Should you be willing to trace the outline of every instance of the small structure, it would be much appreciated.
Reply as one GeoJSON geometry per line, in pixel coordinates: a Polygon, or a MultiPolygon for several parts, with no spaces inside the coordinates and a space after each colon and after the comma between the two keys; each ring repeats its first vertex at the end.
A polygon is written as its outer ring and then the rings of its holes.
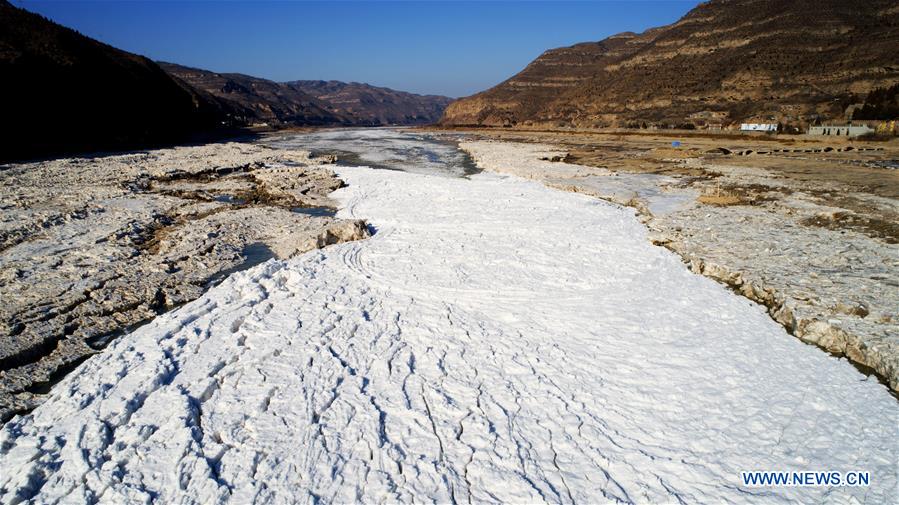
{"type": "Polygon", "coordinates": [[[742,131],[751,131],[772,132],[776,132],[778,124],[762,123],[742,123],[740,129],[742,131]]]}
{"type": "Polygon", "coordinates": [[[841,136],[854,137],[875,132],[875,130],[865,125],[856,125],[846,124],[844,125],[831,125],[811,126],[809,129],[808,134],[813,135],[822,135],[841,136]]]}

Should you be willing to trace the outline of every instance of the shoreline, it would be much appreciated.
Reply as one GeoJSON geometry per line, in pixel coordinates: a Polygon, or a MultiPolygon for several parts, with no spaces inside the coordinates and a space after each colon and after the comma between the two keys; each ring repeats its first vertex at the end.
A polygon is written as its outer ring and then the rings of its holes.
{"type": "Polygon", "coordinates": [[[494,126],[445,126],[435,124],[423,126],[410,126],[411,129],[435,133],[462,133],[474,135],[482,134],[487,137],[539,135],[547,135],[559,137],[569,137],[588,136],[597,138],[610,137],[634,137],[651,138],[655,137],[676,138],[685,138],[754,143],[773,143],[792,144],[796,143],[817,144],[837,143],[835,144],[860,143],[876,147],[890,145],[895,148],[899,143],[899,137],[870,139],[857,137],[848,137],[829,135],[813,135],[805,133],[794,134],[789,133],[744,132],[737,130],[706,130],[609,128],[595,129],[573,128],[568,129],[560,128],[518,127],[510,128],[494,126]]]}

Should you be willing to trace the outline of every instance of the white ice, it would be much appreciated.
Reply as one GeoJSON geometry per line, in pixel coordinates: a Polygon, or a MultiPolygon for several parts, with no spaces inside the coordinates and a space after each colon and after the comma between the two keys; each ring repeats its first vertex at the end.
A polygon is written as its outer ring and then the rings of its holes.
{"type": "Polygon", "coordinates": [[[385,168],[397,169],[413,173],[454,176],[461,176],[475,168],[473,162],[465,151],[458,149],[455,142],[437,139],[433,137],[416,133],[405,128],[344,128],[326,129],[303,135],[277,135],[266,142],[270,145],[280,148],[300,149],[337,155],[339,160],[353,164],[362,164],[385,168]]]}
{"type": "Polygon", "coordinates": [[[899,405],[885,387],[846,364],[788,335],[757,306],[708,279],[690,273],[672,252],[651,245],[631,210],[513,177],[482,173],[463,180],[364,168],[339,168],[349,186],[334,194],[342,204],[341,217],[366,218],[378,231],[371,239],[339,245],[280,262],[274,260],[233,276],[201,298],[121,338],[54,387],[48,400],[31,414],[9,422],[0,433],[0,503],[33,497],[35,502],[285,503],[306,502],[635,502],[639,503],[808,502],[896,503],[899,405]],[[742,470],[832,470],[870,470],[873,484],[865,488],[743,488],[738,479],[742,470]]]}

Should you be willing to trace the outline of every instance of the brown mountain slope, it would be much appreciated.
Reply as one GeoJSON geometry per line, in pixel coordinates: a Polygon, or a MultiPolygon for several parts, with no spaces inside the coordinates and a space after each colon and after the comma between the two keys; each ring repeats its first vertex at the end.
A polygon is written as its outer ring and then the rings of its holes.
{"type": "Polygon", "coordinates": [[[424,124],[433,123],[439,120],[445,108],[451,99],[447,97],[415,94],[358,83],[346,83],[338,81],[295,81],[280,83],[241,74],[224,74],[168,63],[159,63],[167,72],[197,88],[231,102],[243,109],[247,122],[266,122],[273,125],[345,125],[424,124]]]}
{"type": "Polygon", "coordinates": [[[0,130],[0,161],[29,157],[40,157],[64,153],[133,148],[186,140],[200,131],[207,131],[230,121],[228,106],[173,79],[153,62],[141,56],[121,51],[0,0],[0,106],[3,112],[0,130]]]}
{"type": "Polygon", "coordinates": [[[274,125],[336,125],[353,123],[350,119],[327,109],[328,105],[301,90],[276,82],[242,74],[230,73],[222,74],[165,62],[158,63],[167,72],[196,88],[233,103],[235,107],[242,111],[243,119],[250,123],[257,122],[264,122],[274,125]]]}
{"type": "Polygon", "coordinates": [[[447,97],[434,95],[420,95],[356,82],[346,83],[339,81],[301,80],[284,83],[289,87],[305,92],[328,104],[331,111],[350,117],[356,124],[429,124],[438,121],[446,107],[453,100],[447,97]]]}
{"type": "Polygon", "coordinates": [[[637,34],[625,33],[600,41],[547,51],[515,76],[491,89],[455,102],[448,107],[441,122],[447,125],[516,125],[596,127],[648,123],[740,122],[752,119],[800,124],[820,118],[842,118],[849,104],[859,102],[872,88],[887,87],[899,80],[899,5],[895,0],[792,0],[788,3],[768,0],[712,0],[696,7],[676,23],[637,34]]]}

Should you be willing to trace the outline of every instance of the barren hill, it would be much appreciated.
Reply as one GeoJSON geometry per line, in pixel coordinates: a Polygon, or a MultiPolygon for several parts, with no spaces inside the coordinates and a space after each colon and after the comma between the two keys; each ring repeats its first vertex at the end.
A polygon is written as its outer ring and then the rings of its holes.
{"type": "Polygon", "coordinates": [[[258,122],[265,122],[276,125],[284,124],[307,125],[331,125],[350,124],[350,119],[329,111],[327,104],[300,90],[277,82],[237,73],[219,73],[170,63],[160,62],[160,66],[168,73],[196,88],[232,103],[242,111],[244,120],[249,123],[258,122]]]}
{"type": "Polygon", "coordinates": [[[445,108],[452,99],[442,96],[420,95],[359,83],[346,83],[338,81],[294,81],[281,83],[241,74],[219,73],[168,63],[159,63],[167,72],[197,88],[233,103],[244,110],[248,122],[264,122],[275,125],[351,125],[418,124],[433,123],[439,120],[445,108]]]}
{"type": "Polygon", "coordinates": [[[144,57],[123,51],[89,38],[37,15],[0,0],[0,103],[3,113],[0,149],[0,161],[31,156],[46,156],[68,152],[134,148],[189,139],[198,132],[212,129],[230,121],[229,106],[172,78],[153,62],[144,57]]]}
{"type": "Polygon", "coordinates": [[[893,0],[797,0],[789,2],[762,0],[711,0],[696,7],[676,23],[637,34],[624,32],[601,41],[548,50],[519,73],[493,88],[450,104],[441,122],[447,125],[512,126],[516,125],[597,127],[651,124],[680,124],[731,123],[755,119],[799,124],[820,119],[842,118],[852,104],[859,103],[871,89],[888,87],[899,80],[899,5],[893,0]]]}
{"type": "Polygon", "coordinates": [[[332,111],[352,118],[354,122],[368,124],[429,124],[439,120],[443,112],[452,99],[444,96],[430,95],[421,95],[355,82],[347,83],[339,81],[301,80],[284,83],[289,87],[303,91],[327,103],[332,111]]]}

